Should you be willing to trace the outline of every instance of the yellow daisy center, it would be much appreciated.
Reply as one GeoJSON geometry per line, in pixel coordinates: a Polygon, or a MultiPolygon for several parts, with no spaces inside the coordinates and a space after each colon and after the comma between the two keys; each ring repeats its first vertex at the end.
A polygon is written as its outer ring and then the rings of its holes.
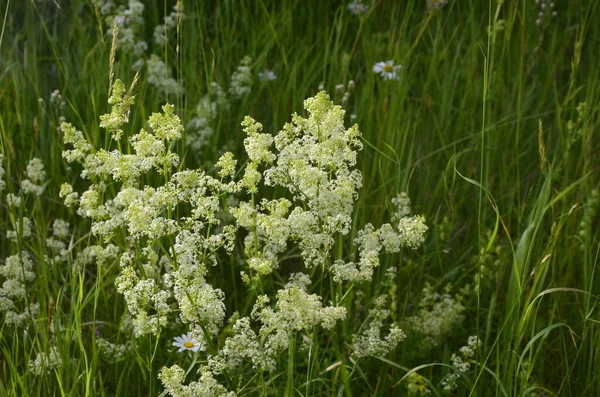
{"type": "Polygon", "coordinates": [[[185,341],[183,344],[184,347],[190,349],[194,347],[194,343],[191,341],[185,341]]]}
{"type": "Polygon", "coordinates": [[[393,69],[392,65],[389,64],[385,64],[382,69],[383,69],[384,72],[388,73],[393,71],[393,69]]]}

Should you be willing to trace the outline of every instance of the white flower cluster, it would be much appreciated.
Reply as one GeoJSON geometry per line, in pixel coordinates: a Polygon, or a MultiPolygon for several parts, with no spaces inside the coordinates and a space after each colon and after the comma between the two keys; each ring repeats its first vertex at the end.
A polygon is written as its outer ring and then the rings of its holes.
{"type": "Polygon", "coordinates": [[[46,171],[44,171],[44,165],[41,160],[37,158],[33,158],[27,165],[27,175],[33,183],[38,183],[43,182],[46,177],[46,171]]]}
{"type": "Polygon", "coordinates": [[[450,334],[464,319],[463,313],[465,309],[461,302],[463,297],[459,295],[452,297],[449,293],[448,289],[442,294],[433,291],[431,286],[427,285],[423,290],[423,294],[422,299],[419,304],[419,311],[417,315],[408,318],[407,323],[410,328],[423,336],[422,348],[427,349],[433,348],[443,341],[443,338],[450,334]]]}
{"type": "Polygon", "coordinates": [[[93,265],[101,267],[112,262],[110,261],[115,261],[119,253],[119,248],[112,244],[105,245],[107,246],[93,245],[87,246],[76,254],[72,269],[73,273],[77,273],[85,269],[86,265],[93,265]]]}
{"type": "MultiPolygon", "coordinates": [[[[347,105],[350,99],[353,90],[355,86],[355,84],[354,80],[349,80],[347,84],[346,85],[339,83],[341,84],[336,85],[336,91],[342,93],[343,93],[341,98],[340,100],[342,104],[347,105]]],[[[352,119],[356,117],[356,115],[351,115],[351,122],[355,121],[353,120],[352,119]]]]}
{"type": "Polygon", "coordinates": [[[410,217],[404,216],[410,213],[410,207],[406,207],[406,201],[410,206],[410,201],[404,193],[391,200],[397,209],[392,215],[392,220],[404,215],[398,222],[396,230],[391,224],[383,224],[379,229],[375,229],[373,225],[368,224],[360,231],[354,242],[359,250],[359,263],[345,262],[339,259],[330,267],[336,281],[343,281],[362,282],[371,280],[375,268],[380,264],[379,256],[382,251],[389,253],[398,253],[402,247],[415,249],[421,246],[425,240],[424,235],[428,228],[425,224],[424,218],[420,216],[410,217]]]}
{"type": "Polygon", "coordinates": [[[67,263],[69,251],[65,240],[68,240],[70,236],[69,223],[61,219],[56,219],[53,223],[52,229],[54,234],[46,239],[46,248],[55,255],[52,257],[46,255],[46,261],[52,263],[67,263]]]}
{"type": "MultiPolygon", "coordinates": [[[[148,44],[144,39],[144,13],[145,7],[143,2],[139,0],[128,0],[127,5],[117,5],[111,0],[98,0],[98,9],[104,20],[107,27],[107,35],[112,37],[114,25],[118,27],[117,48],[122,49],[124,53],[133,55],[135,59],[132,65],[132,70],[139,71],[146,65],[148,69],[148,81],[163,95],[183,95],[184,88],[173,78],[167,65],[156,55],[151,55],[150,59],[146,61],[146,55],[148,48],[148,44]]],[[[182,2],[177,2],[170,14],[164,17],[164,23],[155,27],[153,36],[156,44],[164,44],[168,39],[169,31],[176,27],[178,22],[184,18],[182,2]]]]}
{"type": "Polygon", "coordinates": [[[477,351],[477,350],[481,348],[481,340],[476,336],[469,336],[467,345],[460,348],[460,355],[452,354],[451,358],[452,366],[455,370],[442,381],[443,390],[447,392],[453,392],[458,386],[457,381],[461,375],[467,372],[471,369],[471,362],[477,351]]]}
{"type": "Polygon", "coordinates": [[[153,36],[155,44],[163,45],[169,42],[169,34],[170,30],[176,28],[178,21],[185,17],[183,10],[183,2],[179,1],[173,6],[173,11],[168,15],[164,16],[164,24],[158,25],[155,27],[153,36]]]}
{"type": "Polygon", "coordinates": [[[251,92],[251,87],[253,83],[252,70],[251,66],[253,61],[251,57],[245,56],[241,61],[236,70],[231,74],[229,87],[226,91],[216,82],[211,82],[207,93],[201,98],[196,107],[194,115],[187,123],[187,137],[186,144],[197,150],[208,144],[214,132],[213,126],[221,113],[227,111],[230,106],[230,100],[234,100],[239,99],[251,92]]]}
{"type": "MultiPolygon", "coordinates": [[[[239,226],[248,231],[245,247],[249,267],[256,276],[265,276],[278,268],[278,257],[286,248],[289,240],[298,242],[306,267],[321,266],[328,261],[335,233],[347,234],[349,230],[353,205],[362,182],[360,171],[351,168],[356,164],[356,149],[361,149],[360,134],[356,125],[347,130],[344,126],[344,110],[333,104],[326,93],[322,92],[304,102],[309,115],[307,119],[294,114],[292,123],[287,124],[274,138],[268,134],[262,133],[262,125],[247,116],[242,124],[247,135],[244,145],[250,160],[241,183],[242,187],[254,195],[258,190],[258,184],[263,178],[260,167],[268,167],[264,173],[264,184],[268,186],[281,186],[292,192],[294,203],[286,199],[262,200],[258,206],[250,202],[241,202],[232,212],[239,226]],[[270,151],[273,141],[278,152],[270,151]]],[[[348,281],[359,282],[371,280],[374,270],[379,264],[379,255],[382,250],[392,253],[399,251],[401,247],[418,248],[424,241],[424,234],[427,228],[422,217],[406,217],[410,211],[410,200],[404,195],[394,202],[398,209],[395,213],[403,215],[397,224],[397,230],[387,223],[377,230],[369,223],[359,233],[354,243],[359,247],[359,263],[336,261],[330,268],[336,281],[348,281]]]]}
{"type": "Polygon", "coordinates": [[[276,367],[278,354],[290,347],[290,340],[294,337],[295,333],[301,331],[310,332],[319,325],[326,329],[332,329],[337,321],[345,319],[347,310],[343,307],[328,306],[324,308],[318,295],[308,293],[301,287],[307,287],[310,282],[309,278],[296,274],[290,281],[287,287],[278,291],[276,303],[274,309],[269,306],[269,298],[265,295],[259,296],[252,310],[252,318],[260,322],[261,326],[257,334],[251,327],[251,318],[245,317],[237,320],[232,329],[233,335],[226,339],[224,345],[217,355],[209,357],[208,367],[215,374],[219,374],[226,370],[234,370],[250,359],[254,368],[264,371],[274,371],[276,367]]]}
{"type": "Polygon", "coordinates": [[[106,35],[110,37],[112,34],[114,23],[118,26],[119,32],[117,42],[118,47],[122,49],[125,53],[132,53],[137,59],[134,69],[139,68],[143,63],[143,57],[148,47],[146,41],[142,40],[144,31],[144,3],[138,0],[128,0],[127,7],[123,5],[116,6],[112,0],[104,1],[100,0],[98,3],[100,13],[104,18],[107,28],[106,35]]]}
{"type": "Polygon", "coordinates": [[[248,56],[245,56],[240,63],[240,64],[231,76],[230,84],[228,92],[233,98],[238,99],[247,94],[251,92],[251,86],[253,82],[252,71],[251,64],[252,66],[252,58],[248,56]]]}
{"type": "Polygon", "coordinates": [[[148,83],[155,87],[164,97],[177,97],[183,95],[185,91],[184,87],[175,79],[172,77],[172,73],[168,66],[161,58],[154,54],[153,53],[147,63],[147,79],[148,83]]]}
{"type": "MultiPolygon", "coordinates": [[[[380,239],[380,230],[375,230],[372,224],[367,224],[363,229],[358,232],[358,236],[354,241],[355,245],[358,246],[360,259],[358,263],[350,262],[345,262],[342,260],[336,260],[330,269],[336,282],[346,281],[357,282],[369,281],[373,274],[374,269],[380,265],[379,255],[383,247],[382,241],[380,239]]],[[[382,226],[381,232],[386,233],[382,237],[388,242],[394,242],[399,243],[397,236],[388,224],[382,226]]],[[[392,243],[391,252],[398,252],[399,248],[399,244],[392,243]]]]}
{"type": "Polygon", "coordinates": [[[535,4],[536,4],[538,8],[538,12],[536,22],[537,27],[542,27],[545,21],[550,18],[555,18],[557,15],[557,11],[555,11],[555,3],[551,0],[535,0],[535,4]]]}
{"type": "Polygon", "coordinates": [[[23,251],[19,254],[15,254],[6,258],[4,265],[0,266],[0,275],[5,279],[0,290],[0,310],[3,314],[5,324],[10,326],[19,327],[26,325],[31,320],[35,319],[39,312],[39,303],[31,303],[23,308],[19,307],[29,300],[27,294],[27,283],[32,282],[35,278],[35,274],[33,271],[33,262],[27,251],[23,251]]]}
{"type": "Polygon", "coordinates": [[[358,0],[354,0],[348,4],[347,8],[351,13],[355,15],[360,16],[364,14],[368,11],[368,6],[363,3],[362,1],[358,0]]]}
{"type": "Polygon", "coordinates": [[[9,208],[16,209],[20,208],[21,204],[21,197],[18,195],[13,194],[9,192],[6,196],[7,206],[8,204],[9,208]]]}
{"type": "MultiPolygon", "coordinates": [[[[250,361],[257,367],[262,366],[265,361],[265,355],[261,350],[260,341],[256,333],[251,327],[251,320],[248,316],[235,320],[232,329],[232,335],[227,338],[217,354],[209,357],[209,366],[206,368],[215,373],[220,373],[226,370],[233,370],[239,367],[244,363],[250,361]]],[[[279,344],[274,342],[275,338],[271,337],[267,343],[272,349],[279,344]]],[[[287,343],[287,339],[282,343],[287,343]]]]}
{"type": "MultiPolygon", "coordinates": [[[[25,303],[30,300],[27,292],[36,277],[34,270],[34,262],[28,251],[22,250],[21,252],[10,256],[5,259],[4,264],[0,266],[0,275],[4,280],[0,293],[0,311],[4,316],[5,324],[9,326],[22,327],[30,325],[38,316],[40,307],[38,303],[25,303]]],[[[63,240],[69,236],[68,224],[64,220],[56,219],[53,225],[53,236],[47,239],[44,252],[52,252],[56,255],[52,258],[44,257],[48,263],[57,262],[66,262],[68,254],[67,247],[63,240]]],[[[26,239],[32,236],[32,223],[26,216],[15,223],[16,231],[7,231],[7,237],[17,244],[19,238],[26,239]]]]}
{"type": "Polygon", "coordinates": [[[425,223],[425,219],[421,216],[416,216],[412,217],[406,217],[401,219],[398,225],[398,235],[402,245],[414,249],[420,247],[425,241],[424,235],[428,228],[425,223]]]}
{"type": "MultiPolygon", "coordinates": [[[[111,89],[111,95],[107,102],[111,105],[111,113],[100,116],[100,127],[106,129],[111,135],[112,139],[116,141],[120,140],[123,132],[120,127],[124,124],[128,122],[130,108],[134,101],[134,97],[130,95],[126,94],[126,86],[118,79],[111,89]]],[[[89,144],[81,142],[83,135],[77,131],[68,128],[65,132],[65,142],[72,143],[77,150],[77,143],[82,149],[86,148],[90,148],[89,144]]]]}
{"type": "Polygon", "coordinates": [[[117,292],[123,294],[130,314],[134,316],[134,325],[135,335],[139,337],[148,333],[157,334],[161,328],[168,324],[168,314],[172,311],[167,301],[170,297],[170,293],[166,291],[161,290],[154,279],[148,279],[140,280],[132,266],[128,266],[122,270],[121,274],[116,280],[117,292]],[[148,307],[152,307],[156,313],[152,314],[148,314],[148,307]]]}
{"type": "Polygon", "coordinates": [[[96,338],[96,344],[101,354],[105,361],[113,363],[124,360],[131,351],[131,343],[117,344],[112,343],[105,339],[98,337],[100,338],[96,338]]]}
{"type": "Polygon", "coordinates": [[[263,126],[248,117],[242,123],[248,136],[243,142],[250,159],[241,183],[246,190],[252,193],[257,192],[257,185],[263,178],[258,167],[268,167],[264,173],[264,185],[281,186],[292,193],[295,206],[288,199],[263,200],[258,207],[249,202],[242,202],[232,212],[240,226],[248,230],[250,236],[246,246],[249,263],[260,264],[265,270],[259,273],[265,274],[274,269],[277,255],[284,250],[288,240],[297,241],[306,267],[320,266],[326,262],[333,244],[333,235],[337,233],[347,234],[350,227],[353,204],[362,183],[360,171],[351,169],[356,163],[356,148],[362,148],[357,125],[346,130],[344,126],[344,110],[332,103],[324,91],[305,101],[305,108],[310,115],[306,119],[294,114],[291,121],[274,137],[260,132],[263,126]],[[270,151],[273,141],[278,153],[270,151]],[[271,263],[265,267],[265,260],[271,263]]]}
{"type": "MultiPolygon", "coordinates": [[[[61,125],[65,142],[72,145],[74,149],[64,151],[63,156],[70,162],[76,161],[82,163],[83,167],[82,177],[98,181],[108,178],[123,182],[126,186],[134,185],[142,175],[153,169],[160,173],[168,172],[180,162],[177,155],[169,151],[169,142],[181,135],[182,128],[178,117],[174,114],[172,105],[164,105],[162,114],[153,114],[148,121],[154,134],[142,129],[139,134],[133,135],[130,139],[134,154],[124,154],[117,150],[109,152],[103,149],[93,153],[91,145],[86,142],[82,134],[67,122],[61,125]]],[[[115,199],[100,204],[100,198],[106,187],[103,182],[95,183],[80,196],[67,183],[61,186],[60,196],[64,198],[66,205],[79,204],[78,214],[94,219],[93,233],[109,238],[113,230],[122,226],[129,221],[132,234],[139,234],[139,228],[146,228],[143,224],[174,200],[165,187],[156,190],[149,188],[141,190],[133,188],[123,189],[115,199]],[[156,208],[147,214],[143,212],[149,209],[147,205],[142,205],[143,201],[150,198],[156,208]],[[123,207],[129,207],[125,212],[123,207]]],[[[115,139],[120,138],[122,131],[121,127],[127,120],[131,97],[124,95],[124,85],[117,79],[111,98],[113,105],[111,113],[101,116],[101,125],[111,132],[115,139]]],[[[153,221],[154,229],[158,229],[157,223],[161,224],[161,217],[153,221]]]]}
{"type": "Polygon", "coordinates": [[[396,324],[392,324],[387,335],[383,340],[381,337],[381,330],[384,325],[384,321],[388,319],[391,315],[391,311],[385,308],[387,305],[387,295],[381,295],[374,300],[373,307],[369,312],[369,316],[366,320],[366,328],[360,335],[354,335],[352,346],[353,351],[352,355],[357,358],[372,356],[384,356],[396,348],[397,344],[405,339],[406,335],[396,324]]]}
{"type": "MultiPolygon", "coordinates": [[[[460,348],[460,352],[465,359],[473,358],[477,350],[481,348],[482,344],[481,340],[475,335],[473,335],[468,337],[467,345],[460,348]]],[[[463,373],[470,367],[467,367],[463,373]]],[[[463,369],[465,368],[460,367],[463,369]]]]}
{"type": "Polygon", "coordinates": [[[209,92],[201,98],[196,107],[194,117],[189,120],[186,127],[188,132],[186,144],[196,151],[208,144],[214,132],[212,126],[218,117],[219,113],[229,109],[229,104],[226,93],[218,83],[212,82],[210,85],[209,92]]]}
{"type": "Polygon", "coordinates": [[[346,317],[346,309],[342,307],[323,307],[320,297],[305,290],[310,285],[310,278],[303,274],[294,274],[285,288],[278,291],[275,306],[270,308],[268,296],[259,296],[252,310],[252,318],[244,317],[236,320],[231,330],[232,335],[227,337],[216,355],[209,355],[208,364],[200,369],[200,379],[187,385],[183,385],[182,371],[177,365],[162,369],[160,377],[167,391],[174,396],[187,395],[190,391],[206,393],[210,392],[214,395],[233,395],[215,381],[215,377],[226,371],[234,371],[250,361],[254,369],[264,371],[275,371],[279,354],[288,349],[297,332],[304,331],[310,333],[318,324],[327,330],[333,328],[336,322],[346,317]],[[252,329],[251,324],[253,319],[261,324],[257,333],[252,329]]]}
{"type": "Polygon", "coordinates": [[[70,234],[69,223],[61,219],[56,219],[53,223],[52,227],[53,231],[53,235],[57,238],[63,239],[67,239],[68,238],[70,234]]]}
{"type": "MultiPolygon", "coordinates": [[[[152,133],[143,129],[129,139],[132,149],[132,154],[125,154],[118,150],[109,152],[103,149],[94,152],[83,136],[70,125],[63,122],[62,129],[65,133],[65,142],[75,147],[62,153],[67,160],[80,162],[84,169],[81,175],[94,183],[80,195],[75,193],[70,185],[62,185],[61,196],[77,206],[79,215],[92,219],[92,233],[109,241],[116,230],[125,230],[132,242],[142,245],[141,254],[135,257],[128,252],[122,252],[114,245],[88,247],[78,254],[74,263],[79,266],[92,261],[99,266],[120,256],[121,274],[116,280],[117,289],[124,297],[132,315],[135,335],[156,334],[164,327],[173,321],[172,314],[178,313],[181,321],[189,325],[191,336],[201,338],[206,331],[215,336],[225,317],[224,295],[221,290],[213,288],[205,279],[209,267],[217,264],[216,251],[222,248],[232,252],[236,227],[222,224],[217,216],[220,210],[219,196],[240,190],[235,183],[222,183],[201,171],[184,170],[171,175],[173,168],[179,164],[179,157],[171,151],[171,142],[181,136],[183,128],[171,105],[164,105],[162,113],[153,113],[147,122],[152,133]],[[165,185],[156,188],[141,184],[142,177],[153,170],[167,178],[165,185]],[[166,236],[173,237],[174,243],[168,254],[159,260],[155,241],[166,236]],[[170,211],[183,203],[190,208],[189,217],[171,218],[170,211]],[[106,181],[121,182],[121,189],[111,198],[106,190],[106,181]]],[[[121,82],[117,80],[113,89],[111,113],[101,117],[101,124],[115,135],[121,134],[131,102],[121,82]]],[[[221,162],[228,174],[235,168],[235,159],[225,156],[221,162]]]]}
{"type": "MultiPolygon", "coordinates": [[[[346,307],[324,304],[322,296],[308,292],[311,280],[307,274],[295,273],[274,298],[264,295],[258,297],[249,316],[234,319],[228,334],[222,334],[226,313],[224,292],[211,284],[212,269],[220,264],[222,255],[232,255],[238,229],[243,229],[246,236],[244,251],[249,274],[241,277],[249,282],[259,281],[279,267],[281,258],[292,243],[299,246],[304,266],[331,271],[336,281],[366,281],[371,279],[381,252],[397,252],[403,247],[413,248],[421,244],[426,227],[420,217],[403,216],[393,224],[385,224],[378,229],[369,224],[360,231],[354,242],[358,248],[358,264],[338,262],[331,266],[331,251],[336,237],[350,233],[353,205],[362,184],[362,174],[355,169],[357,150],[362,148],[358,126],[345,129],[343,109],[333,103],[324,91],[304,102],[309,117],[295,115],[275,137],[263,132],[261,124],[248,117],[241,123],[246,134],[243,145],[249,157],[240,179],[236,179],[238,161],[227,151],[217,162],[217,179],[200,170],[175,170],[181,159],[172,151],[173,141],[181,137],[183,128],[171,105],[164,105],[162,113],[151,114],[147,128],[131,136],[124,150],[95,150],[73,126],[64,122],[61,127],[68,147],[62,155],[70,162],[79,162],[83,168],[81,176],[91,182],[89,188],[80,194],[69,184],[62,185],[60,194],[66,204],[76,206],[78,215],[91,219],[91,233],[104,241],[104,245],[90,245],[75,256],[74,265],[81,269],[83,264],[105,265],[117,262],[121,271],[114,284],[127,305],[134,336],[157,335],[167,326],[184,326],[190,331],[175,341],[177,347],[194,351],[207,346],[207,364],[201,367],[198,380],[185,384],[185,372],[178,365],[161,369],[160,378],[167,392],[174,396],[203,395],[234,395],[219,384],[217,378],[229,371],[242,370],[246,363],[262,371],[274,371],[282,353],[291,348],[299,333],[310,334],[317,326],[329,331],[347,316],[346,307]],[[290,192],[290,198],[260,198],[259,193],[265,186],[282,188],[290,192]],[[246,199],[222,208],[229,197],[244,192],[246,199]],[[116,233],[125,235],[126,245],[110,243],[116,233]],[[156,173],[163,182],[158,186],[149,186],[156,173]],[[230,223],[224,211],[233,216],[230,223]]],[[[404,332],[389,320],[392,313],[384,296],[377,299],[362,332],[353,339],[354,357],[386,355],[404,338],[404,332]]],[[[133,99],[117,79],[111,93],[111,112],[101,117],[101,124],[116,139],[120,139],[133,99]]],[[[53,239],[63,243],[69,234],[68,225],[55,221],[53,239]]],[[[97,342],[119,357],[121,350],[104,342],[97,342]]],[[[210,104],[210,113],[220,109],[210,104]]],[[[391,270],[388,279],[393,281],[395,273],[391,270]]]]}
{"type": "Polygon", "coordinates": [[[271,70],[265,70],[263,71],[258,73],[258,77],[260,81],[273,81],[277,79],[277,75],[271,70]]]}
{"type": "Polygon", "coordinates": [[[8,239],[14,243],[18,243],[18,237],[25,238],[31,237],[32,222],[28,217],[24,217],[15,223],[15,230],[8,230],[6,235],[8,239]]]}
{"type": "Polygon", "coordinates": [[[143,14],[145,7],[141,1],[137,0],[128,0],[127,6],[123,5],[116,6],[112,0],[99,0],[97,3],[99,12],[103,16],[106,27],[106,36],[112,36],[114,25],[118,28],[117,46],[122,49],[127,54],[133,54],[136,59],[132,67],[135,70],[140,70],[144,63],[144,55],[149,45],[143,40],[144,30],[144,18],[143,14]]]}
{"type": "Polygon", "coordinates": [[[63,362],[59,351],[57,347],[53,346],[49,348],[48,353],[42,352],[37,354],[36,358],[32,360],[28,363],[28,368],[34,375],[39,376],[50,374],[52,370],[58,369],[62,366],[63,362]]]}
{"type": "Polygon", "coordinates": [[[343,307],[323,307],[321,301],[321,297],[315,294],[310,294],[297,285],[292,285],[291,287],[279,290],[277,294],[277,300],[275,309],[265,306],[268,302],[265,296],[259,297],[253,311],[253,317],[259,319],[263,325],[262,325],[260,334],[271,333],[275,330],[283,330],[289,332],[295,331],[310,330],[319,324],[325,329],[329,329],[333,328],[337,320],[343,320],[346,316],[346,309],[343,307]]]}
{"type": "Polygon", "coordinates": [[[43,184],[45,180],[46,175],[42,161],[38,158],[33,158],[28,164],[26,168],[26,173],[27,179],[23,179],[21,182],[21,187],[23,194],[34,194],[40,196],[43,192],[45,188],[43,184]]]}
{"type": "Polygon", "coordinates": [[[66,103],[59,90],[57,89],[51,93],[50,98],[50,104],[60,109],[64,107],[66,103]]]}
{"type": "MultiPolygon", "coordinates": [[[[4,280],[0,289],[0,311],[4,316],[5,325],[24,328],[36,319],[39,313],[39,303],[27,303],[30,301],[27,291],[29,284],[35,280],[34,261],[28,251],[19,249],[19,252],[7,257],[0,267],[0,275],[4,280]]],[[[9,193],[6,197],[8,206],[17,209],[21,206],[23,196],[32,193],[40,196],[44,190],[44,183],[46,176],[43,164],[39,158],[33,158],[27,165],[25,174],[27,178],[21,182],[21,190],[17,195],[9,193]]],[[[6,238],[16,244],[21,244],[34,234],[34,223],[27,217],[23,216],[13,220],[13,230],[6,230],[6,238]]],[[[46,243],[46,251],[56,248],[67,248],[50,240],[46,243]]],[[[3,157],[0,157],[0,177],[4,176],[4,168],[1,169],[3,157]]],[[[4,181],[0,179],[2,183],[1,188],[5,187],[4,181]]],[[[56,225],[60,230],[60,222],[56,225]]]]}
{"type": "Polygon", "coordinates": [[[183,384],[185,379],[186,373],[181,367],[175,365],[170,367],[163,367],[160,372],[159,377],[167,393],[174,397],[235,397],[236,393],[229,392],[215,379],[210,371],[206,370],[201,371],[199,380],[186,385],[183,384]]]}
{"type": "Polygon", "coordinates": [[[397,196],[391,199],[393,206],[394,210],[391,217],[393,223],[398,222],[403,218],[410,216],[411,212],[411,201],[409,197],[406,192],[399,192],[397,196]]]}
{"type": "Polygon", "coordinates": [[[421,216],[410,216],[411,212],[411,200],[405,192],[397,193],[397,196],[391,200],[394,207],[394,210],[391,217],[394,224],[396,224],[400,241],[402,245],[413,249],[420,247],[424,242],[424,235],[428,228],[425,223],[425,219],[421,216]]]}

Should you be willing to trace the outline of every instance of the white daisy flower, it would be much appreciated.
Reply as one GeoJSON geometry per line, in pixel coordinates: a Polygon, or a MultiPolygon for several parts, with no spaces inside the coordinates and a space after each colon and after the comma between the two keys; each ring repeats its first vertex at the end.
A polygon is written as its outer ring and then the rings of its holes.
{"type": "Polygon", "coordinates": [[[204,341],[200,342],[194,338],[193,338],[188,334],[183,334],[183,335],[175,337],[172,345],[179,348],[179,352],[186,350],[196,352],[199,350],[205,351],[206,347],[204,341]]]}
{"type": "Polygon", "coordinates": [[[258,74],[259,80],[262,81],[271,81],[276,80],[277,77],[273,71],[269,70],[264,70],[266,71],[260,72],[258,74]]]}
{"type": "Polygon", "coordinates": [[[396,72],[402,68],[402,65],[394,65],[394,60],[385,61],[376,63],[373,67],[373,72],[380,74],[384,80],[397,80],[398,76],[396,72]]]}

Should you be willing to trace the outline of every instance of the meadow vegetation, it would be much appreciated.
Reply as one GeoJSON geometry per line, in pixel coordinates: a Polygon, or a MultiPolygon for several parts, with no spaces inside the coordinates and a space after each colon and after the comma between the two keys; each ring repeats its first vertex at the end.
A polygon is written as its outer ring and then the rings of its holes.
{"type": "Polygon", "coordinates": [[[597,267],[600,253],[600,54],[600,4],[594,0],[540,0],[270,1],[6,0],[1,10],[0,55],[0,396],[589,396],[600,394],[600,280],[597,267]]]}

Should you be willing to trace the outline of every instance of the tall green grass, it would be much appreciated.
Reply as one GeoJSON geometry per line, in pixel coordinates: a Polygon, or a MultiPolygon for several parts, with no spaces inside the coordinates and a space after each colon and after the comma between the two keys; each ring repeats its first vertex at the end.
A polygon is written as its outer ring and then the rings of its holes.
{"type": "MultiPolygon", "coordinates": [[[[185,122],[213,80],[225,86],[243,56],[251,55],[255,72],[273,68],[278,80],[254,83],[252,92],[219,114],[211,145],[193,152],[180,141],[176,149],[188,167],[212,167],[227,144],[241,155],[243,136],[239,123],[246,114],[263,122],[265,131],[275,134],[294,112],[301,112],[303,99],[315,94],[320,84],[339,102],[336,84],[357,83],[344,109],[356,116],[365,144],[358,161],[364,180],[353,224],[385,223],[392,197],[401,191],[409,192],[415,212],[424,214],[430,227],[424,249],[388,259],[374,278],[374,287],[384,282],[384,266],[399,264],[394,319],[401,322],[415,313],[426,283],[441,292],[448,285],[453,295],[477,277],[482,279],[479,290],[464,297],[465,320],[435,347],[423,349],[413,334],[388,356],[334,366],[341,352],[314,351],[307,373],[295,372],[293,355],[283,358],[285,371],[266,381],[260,390],[244,389],[239,395],[339,395],[408,395],[408,373],[415,368],[436,395],[443,395],[440,382],[449,372],[450,356],[466,343],[468,335],[478,335],[483,342],[473,371],[459,381],[458,396],[519,395],[591,396],[600,393],[599,228],[600,79],[598,47],[600,6],[595,0],[556,2],[557,17],[536,26],[538,8],[533,0],[453,1],[437,12],[428,11],[424,1],[374,1],[368,14],[359,17],[349,13],[344,2],[262,1],[184,1],[185,16],[169,45],[150,44],[149,52],[159,54],[186,88],[185,96],[164,98],[147,82],[142,69],[129,124],[134,132],[168,99],[185,122]],[[390,58],[403,65],[398,81],[384,81],[370,70],[375,63],[390,58]],[[480,268],[491,257],[500,259],[485,276],[480,268]]],[[[0,261],[13,254],[5,233],[25,215],[34,222],[36,234],[18,245],[39,257],[34,288],[28,293],[41,309],[36,334],[9,328],[0,317],[0,396],[43,395],[160,395],[162,388],[156,376],[160,367],[173,363],[177,356],[151,338],[134,341],[134,356],[114,364],[103,361],[94,342],[96,328],[119,339],[119,321],[127,308],[114,286],[118,263],[74,273],[72,269],[44,266],[44,241],[54,218],[69,220],[78,239],[70,244],[84,246],[92,241],[88,223],[79,221],[58,201],[59,184],[78,180],[76,167],[70,171],[60,154],[64,147],[58,127],[60,115],[78,127],[97,148],[110,142],[97,120],[107,109],[111,39],[95,12],[94,1],[12,1],[0,9],[3,18],[0,52],[0,151],[5,157],[7,191],[15,193],[30,157],[42,158],[50,180],[42,197],[28,197],[16,214],[0,197],[0,261]],[[26,364],[47,347],[54,338],[63,356],[74,358],[46,377],[33,377],[26,364]],[[67,104],[61,111],[50,105],[49,97],[58,88],[67,104]],[[62,333],[52,335],[47,325],[54,316],[67,326],[62,333]]],[[[226,295],[227,307],[245,313],[245,286],[238,280],[233,258],[231,268],[218,270],[223,278],[234,280],[226,295]]],[[[152,43],[152,30],[172,8],[173,2],[146,1],[145,38],[152,43]]],[[[117,50],[114,77],[131,83],[134,57],[117,50]]],[[[365,301],[381,292],[375,287],[365,292],[365,301]]],[[[329,300],[337,293],[324,286],[329,300]]],[[[340,341],[344,339],[344,327],[338,327],[340,341]]]]}

